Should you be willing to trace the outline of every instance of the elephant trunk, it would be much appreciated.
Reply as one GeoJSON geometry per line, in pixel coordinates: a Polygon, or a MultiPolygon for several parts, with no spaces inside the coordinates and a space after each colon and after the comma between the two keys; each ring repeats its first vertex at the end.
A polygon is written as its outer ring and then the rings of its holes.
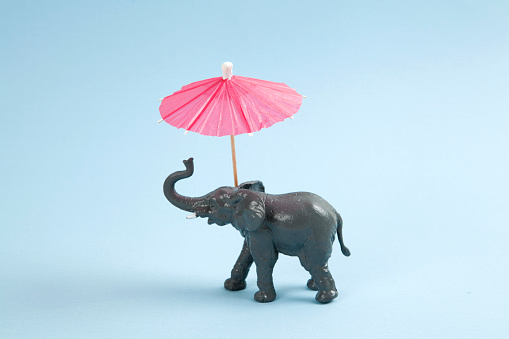
{"type": "Polygon", "coordinates": [[[175,189],[175,183],[180,180],[192,176],[194,169],[193,158],[183,161],[186,169],[182,171],[178,171],[171,174],[167,177],[163,185],[164,194],[168,201],[175,206],[180,209],[191,212],[195,212],[196,205],[203,201],[203,197],[199,198],[195,198],[183,196],[177,193],[175,189]]]}

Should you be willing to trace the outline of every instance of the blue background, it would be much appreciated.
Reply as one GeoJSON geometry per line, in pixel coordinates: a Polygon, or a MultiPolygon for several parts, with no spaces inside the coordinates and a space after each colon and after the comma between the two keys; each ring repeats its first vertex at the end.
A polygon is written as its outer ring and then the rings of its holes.
{"type": "Polygon", "coordinates": [[[355,338],[506,338],[509,332],[508,218],[509,160],[509,2],[503,1],[358,1],[2,1],[0,8],[1,219],[0,232],[0,338],[138,338],[161,337],[188,338],[332,337],[355,338]],[[282,256],[276,265],[274,278],[278,297],[274,303],[260,304],[253,300],[256,284],[254,271],[249,276],[247,290],[232,293],[222,287],[242,246],[242,237],[231,227],[208,226],[204,220],[185,220],[186,213],[168,204],[161,191],[166,175],[183,167],[181,160],[195,157],[195,176],[179,183],[177,189],[185,195],[201,195],[217,187],[233,183],[229,140],[184,132],[164,123],[157,125],[159,100],[193,81],[220,76],[223,61],[234,62],[234,74],[286,83],[308,97],[295,117],[254,134],[236,137],[239,181],[262,179],[268,192],[313,191],[328,200],[344,216],[344,240],[353,253],[349,259],[341,255],[337,242],[329,264],[341,295],[329,305],[319,305],[305,285],[308,276],[296,258],[282,256]]]}

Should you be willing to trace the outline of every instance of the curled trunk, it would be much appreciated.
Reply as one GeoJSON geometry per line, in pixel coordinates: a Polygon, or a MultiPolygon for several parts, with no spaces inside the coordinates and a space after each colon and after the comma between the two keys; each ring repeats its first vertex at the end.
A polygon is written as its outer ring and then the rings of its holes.
{"type": "Polygon", "coordinates": [[[163,185],[164,194],[168,201],[175,206],[180,209],[191,212],[195,212],[195,207],[198,203],[204,199],[203,197],[197,198],[183,196],[177,193],[175,189],[175,183],[180,180],[192,176],[194,169],[193,158],[183,161],[186,169],[182,171],[178,171],[171,174],[167,177],[163,185]]]}

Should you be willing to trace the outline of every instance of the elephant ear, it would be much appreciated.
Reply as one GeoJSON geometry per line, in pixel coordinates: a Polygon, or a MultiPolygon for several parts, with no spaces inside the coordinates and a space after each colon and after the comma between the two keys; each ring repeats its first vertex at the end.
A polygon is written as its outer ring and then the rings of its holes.
{"type": "Polygon", "coordinates": [[[248,232],[257,230],[262,224],[265,219],[265,207],[264,200],[261,194],[245,189],[240,189],[234,194],[232,201],[232,205],[234,209],[233,221],[232,223],[236,228],[242,232],[248,232]]]}
{"type": "Polygon", "coordinates": [[[265,188],[262,182],[258,180],[254,181],[251,181],[245,182],[239,185],[238,189],[248,189],[253,191],[264,192],[265,192],[265,188]]]}

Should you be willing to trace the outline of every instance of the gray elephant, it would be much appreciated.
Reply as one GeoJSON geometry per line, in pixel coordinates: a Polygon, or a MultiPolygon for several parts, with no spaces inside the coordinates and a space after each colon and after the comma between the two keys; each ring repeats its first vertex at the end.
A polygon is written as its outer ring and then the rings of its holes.
{"type": "Polygon", "coordinates": [[[279,253],[298,257],[302,265],[311,275],[306,286],[318,291],[315,298],[319,303],[327,303],[337,297],[338,293],[334,281],[328,268],[328,261],[332,252],[332,246],[336,233],[343,255],[349,256],[350,252],[343,242],[342,233],[342,219],[333,207],[321,197],[311,193],[299,192],[277,195],[266,194],[263,184],[259,181],[253,181],[241,184],[237,187],[221,187],[201,197],[185,197],[175,191],[175,182],[191,176],[194,171],[193,157],[188,160],[184,160],[185,170],[172,173],[166,179],[163,186],[165,197],[176,207],[193,213],[198,217],[208,218],[208,223],[221,225],[232,224],[242,235],[245,239],[241,253],[231,272],[231,277],[225,281],[224,287],[232,292],[246,288],[246,279],[250,267],[254,261],[256,265],[258,290],[253,297],[258,302],[272,302],[276,297],[272,275],[279,253]]]}

